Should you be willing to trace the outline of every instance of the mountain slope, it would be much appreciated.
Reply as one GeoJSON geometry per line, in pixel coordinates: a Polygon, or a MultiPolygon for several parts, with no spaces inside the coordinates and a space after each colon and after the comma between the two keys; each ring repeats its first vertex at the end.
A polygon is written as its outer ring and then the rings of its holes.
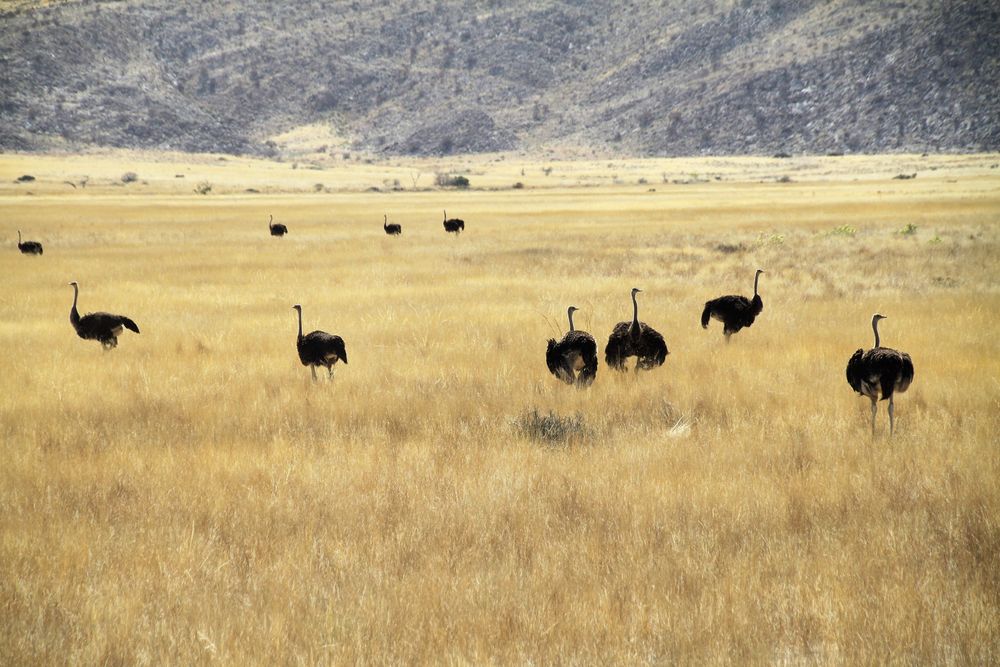
{"type": "Polygon", "coordinates": [[[710,153],[849,152],[1000,149],[1000,15],[988,2],[865,2],[861,0],[738,2],[691,0],[660,3],[539,2],[517,1],[479,5],[447,0],[432,4],[402,3],[390,10],[356,2],[274,0],[268,3],[137,0],[133,2],[16,4],[0,21],[0,148],[26,150],[104,146],[262,154],[281,152],[271,137],[305,124],[329,124],[355,148],[386,154],[442,154],[565,146],[605,154],[666,155],[710,153]]]}

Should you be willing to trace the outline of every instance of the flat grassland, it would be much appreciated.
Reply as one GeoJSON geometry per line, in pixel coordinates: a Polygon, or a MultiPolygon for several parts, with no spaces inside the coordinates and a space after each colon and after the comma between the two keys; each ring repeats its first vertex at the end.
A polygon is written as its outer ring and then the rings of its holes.
{"type": "Polygon", "coordinates": [[[324,170],[253,161],[129,156],[0,157],[5,248],[0,255],[0,396],[0,664],[569,663],[749,662],[810,663],[997,663],[1000,659],[1000,176],[997,156],[752,159],[545,164],[494,159],[468,163],[349,164],[324,170]],[[578,391],[555,380],[543,364],[546,339],[562,335],[567,305],[579,306],[576,323],[604,344],[614,323],[630,318],[632,286],[640,287],[640,317],[664,334],[672,354],[654,372],[615,374],[602,362],[593,388],[578,391]],[[897,401],[897,433],[890,440],[884,403],[872,437],[868,401],[851,392],[843,373],[850,354],[872,345],[870,316],[883,312],[882,344],[911,353],[916,381],[897,401]],[[727,346],[717,321],[705,332],[698,321],[704,300],[728,293],[751,294],[755,268],[762,267],[763,314],[727,346]],[[343,335],[351,362],[315,384],[295,354],[295,303],[302,303],[305,326],[343,335]],[[68,321],[72,279],[81,284],[80,309],[126,313],[139,324],[111,353],[76,337],[68,321]],[[471,191],[431,189],[435,170],[470,173],[471,191]],[[42,257],[22,256],[13,245],[17,229],[46,247],[42,257]],[[441,230],[442,208],[468,222],[458,239],[441,230]],[[268,213],[291,229],[284,239],[267,236],[268,213]],[[399,239],[381,233],[382,213],[404,226],[399,239]],[[117,177],[132,168],[140,180],[123,186],[117,177]]]}

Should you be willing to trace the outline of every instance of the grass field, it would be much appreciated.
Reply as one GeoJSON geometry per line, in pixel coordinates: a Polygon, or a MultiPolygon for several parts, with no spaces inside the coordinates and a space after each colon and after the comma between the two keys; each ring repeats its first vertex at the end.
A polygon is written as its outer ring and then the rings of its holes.
{"type": "Polygon", "coordinates": [[[273,162],[120,155],[73,158],[0,156],[6,248],[0,255],[1,434],[0,528],[0,664],[613,663],[711,662],[988,664],[1000,662],[1000,316],[1000,176],[998,155],[534,164],[496,156],[467,163],[353,164],[307,170],[273,162]],[[575,323],[603,343],[614,323],[630,318],[632,286],[641,286],[640,317],[663,333],[672,354],[655,372],[616,375],[602,361],[594,386],[582,392],[559,383],[544,367],[545,340],[564,332],[566,306],[580,306],[575,323]],[[915,382],[896,402],[897,432],[890,440],[884,403],[874,438],[866,401],[849,388],[843,371],[853,350],[872,345],[870,316],[886,314],[882,343],[912,354],[915,382]],[[351,363],[315,384],[295,354],[295,303],[302,303],[305,326],[343,335],[351,363]],[[718,323],[703,331],[698,320],[704,300],[728,293],[750,294],[756,267],[761,267],[762,316],[726,346],[718,323]],[[72,280],[80,281],[80,311],[107,310],[132,316],[143,333],[125,333],[112,353],[77,338],[68,321],[72,280]],[[437,170],[471,174],[472,191],[427,190],[437,170]],[[17,229],[46,246],[43,257],[21,256],[14,245],[17,229]],[[443,208],[468,222],[459,239],[443,234],[443,208]],[[291,229],[283,240],[267,236],[268,213],[291,229]],[[401,238],[383,236],[382,213],[404,226],[401,238]],[[367,192],[396,178],[404,191],[367,192]],[[214,185],[206,196],[191,191],[204,180],[214,185]],[[141,181],[115,184],[130,169],[141,181]]]}

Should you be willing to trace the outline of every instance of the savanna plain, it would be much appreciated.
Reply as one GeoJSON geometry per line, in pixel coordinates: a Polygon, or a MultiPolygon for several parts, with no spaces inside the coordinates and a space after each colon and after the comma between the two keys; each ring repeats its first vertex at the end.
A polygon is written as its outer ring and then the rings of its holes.
{"type": "Polygon", "coordinates": [[[0,255],[0,435],[0,664],[690,663],[993,664],[1000,662],[1000,342],[1000,173],[995,155],[548,163],[484,158],[474,164],[352,164],[308,170],[287,164],[113,155],[72,158],[0,157],[5,247],[0,255]],[[563,335],[568,305],[602,348],[614,323],[631,318],[631,287],[640,287],[640,318],[664,334],[671,355],[653,372],[617,374],[601,362],[594,386],[578,391],[547,373],[545,340],[563,335]],[[872,435],[868,402],[849,388],[843,371],[853,350],[872,347],[871,314],[882,312],[881,343],[912,355],[916,380],[896,401],[896,434],[890,439],[884,402],[872,435]],[[342,335],[350,362],[314,383],[295,355],[295,303],[303,306],[304,327],[342,335]],[[703,302],[724,294],[749,294],[759,266],[764,310],[754,325],[725,344],[719,323],[700,328],[703,302]],[[72,280],[80,281],[80,311],[104,310],[131,316],[143,333],[124,332],[115,351],[77,338],[68,321],[72,280]],[[469,173],[469,190],[432,187],[434,170],[469,173]],[[40,258],[18,254],[15,230],[45,245],[40,258]],[[444,234],[441,209],[467,222],[459,238],[444,234]],[[267,235],[269,214],[290,228],[284,239],[267,235]],[[382,214],[404,226],[400,238],[382,234],[382,214]],[[116,182],[130,168],[139,180],[116,182]]]}

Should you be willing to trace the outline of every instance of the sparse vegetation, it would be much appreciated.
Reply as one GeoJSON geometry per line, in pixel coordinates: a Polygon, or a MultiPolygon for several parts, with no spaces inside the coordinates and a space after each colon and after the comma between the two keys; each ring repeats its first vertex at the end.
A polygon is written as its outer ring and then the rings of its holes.
{"type": "Polygon", "coordinates": [[[206,195],[212,191],[212,183],[205,181],[201,181],[195,186],[194,190],[197,194],[206,195]]]}
{"type": "Polygon", "coordinates": [[[916,234],[918,230],[918,226],[912,223],[907,223],[906,225],[897,230],[896,234],[903,236],[912,236],[916,234]]]}
{"type": "Polygon", "coordinates": [[[130,171],[123,173],[120,179],[122,183],[126,184],[135,182],[138,180],[138,176],[135,172],[130,171]]]}

